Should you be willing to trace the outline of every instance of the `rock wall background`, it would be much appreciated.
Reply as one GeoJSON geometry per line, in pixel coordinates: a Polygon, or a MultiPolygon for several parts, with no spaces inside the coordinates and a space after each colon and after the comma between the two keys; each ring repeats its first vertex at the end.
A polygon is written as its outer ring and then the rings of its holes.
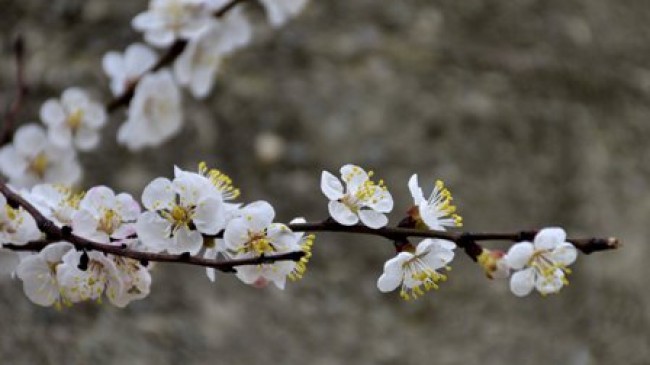
{"type": "MultiPolygon", "coordinates": [[[[162,148],[133,155],[115,145],[114,136],[123,114],[114,115],[99,151],[82,156],[87,175],[84,186],[103,183],[138,195],[152,176],[171,175],[173,163],[189,168],[203,159],[229,173],[243,190],[243,200],[269,199],[282,221],[300,214],[314,221],[326,217],[326,204],[318,189],[320,171],[352,162],[373,168],[390,186],[398,202],[391,221],[397,222],[410,201],[405,181],[415,171],[425,180],[442,179],[451,187],[468,230],[506,231],[561,224],[573,235],[617,235],[626,243],[622,251],[579,257],[570,286],[558,296],[514,298],[506,282],[487,282],[476,265],[460,254],[449,281],[437,292],[413,303],[405,303],[396,295],[381,295],[374,286],[385,259],[392,254],[390,243],[364,237],[320,234],[307,278],[283,291],[250,289],[224,274],[212,285],[201,269],[168,265],[156,268],[152,296],[121,311],[106,305],[86,304],[59,312],[29,304],[18,282],[8,278],[6,256],[0,263],[0,364],[267,364],[411,364],[419,363],[548,364],[645,364],[650,356],[649,228],[650,206],[650,3],[644,0],[434,0],[370,1],[314,0],[303,14],[278,32],[267,27],[258,8],[249,6],[258,25],[253,45],[228,60],[214,93],[204,104],[186,98],[186,126],[182,134],[162,148]]],[[[146,7],[146,1],[70,0],[1,0],[0,99],[5,104],[13,93],[13,68],[8,45],[14,33],[24,33],[28,47],[28,78],[32,92],[21,121],[36,120],[40,103],[74,84],[92,89],[98,97],[108,98],[108,86],[99,66],[102,54],[142,38],[128,27],[130,18],[146,7]]]]}

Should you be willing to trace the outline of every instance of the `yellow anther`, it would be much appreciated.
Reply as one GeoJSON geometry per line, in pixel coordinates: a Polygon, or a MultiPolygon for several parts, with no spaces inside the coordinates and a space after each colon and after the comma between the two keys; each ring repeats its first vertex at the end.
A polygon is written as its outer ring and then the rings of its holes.
{"type": "Polygon", "coordinates": [[[82,109],[78,108],[71,113],[69,115],[66,121],[67,125],[74,131],[78,129],[82,122],[84,117],[84,112],[82,109]]]}
{"type": "Polygon", "coordinates": [[[31,160],[28,166],[28,170],[36,175],[41,179],[44,179],[46,171],[49,165],[49,159],[45,153],[41,152],[35,156],[33,160],[31,160]]]}
{"type": "Polygon", "coordinates": [[[221,192],[226,200],[231,200],[237,198],[240,194],[240,190],[234,187],[232,180],[230,177],[219,170],[215,169],[209,169],[205,162],[200,162],[198,169],[199,173],[209,179],[212,184],[221,192]]]}

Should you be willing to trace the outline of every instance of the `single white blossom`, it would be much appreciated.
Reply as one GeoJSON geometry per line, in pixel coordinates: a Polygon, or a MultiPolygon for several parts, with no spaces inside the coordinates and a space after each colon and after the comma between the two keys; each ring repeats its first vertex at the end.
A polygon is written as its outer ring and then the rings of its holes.
{"type": "Polygon", "coordinates": [[[291,17],[294,17],[300,13],[307,3],[307,0],[260,0],[262,4],[266,9],[268,20],[275,27],[283,26],[291,17]]]}
{"type": "Polygon", "coordinates": [[[6,243],[18,245],[23,245],[31,241],[37,240],[41,237],[41,233],[37,226],[35,221],[31,215],[21,207],[13,208],[8,204],[5,196],[0,193],[0,244],[6,243]]]}
{"type": "Polygon", "coordinates": [[[419,217],[430,230],[445,230],[445,227],[458,227],[462,226],[462,218],[456,213],[456,208],[452,203],[453,198],[449,190],[445,187],[443,182],[439,180],[436,181],[432,192],[428,199],[425,199],[424,194],[418,183],[418,179],[417,174],[413,174],[409,180],[408,185],[411,194],[414,200],[414,204],[418,209],[416,219],[419,217]]]}
{"type": "Polygon", "coordinates": [[[507,263],[516,272],[511,276],[510,287],[512,292],[517,296],[523,297],[529,294],[534,288],[543,295],[559,292],[562,287],[568,284],[567,276],[571,271],[567,267],[577,259],[577,250],[572,244],[566,241],[566,232],[560,228],[544,228],[537,233],[532,243],[526,241],[517,243],[510,248],[506,256],[507,263]]]}
{"type": "Polygon", "coordinates": [[[189,43],[186,48],[176,61],[174,65],[175,76],[180,85],[187,86],[195,98],[205,98],[212,88],[223,58],[227,55],[249,43],[252,35],[252,28],[240,9],[236,8],[225,15],[221,22],[213,22],[207,31],[197,39],[189,43]]]}
{"type": "Polygon", "coordinates": [[[212,15],[210,11],[209,4],[204,0],[151,0],[149,4],[149,9],[137,15],[132,21],[133,28],[144,33],[145,40],[152,45],[159,47],[165,47],[170,46],[176,39],[194,39],[203,33],[210,24],[212,15]]]}
{"type": "Polygon", "coordinates": [[[225,225],[225,210],[221,195],[217,194],[210,180],[200,174],[188,173],[176,168],[176,175],[173,181],[165,178],[158,178],[152,181],[145,189],[142,196],[143,205],[147,210],[137,220],[136,228],[139,239],[149,249],[156,252],[167,251],[173,254],[188,252],[193,255],[197,254],[203,246],[204,239],[202,234],[213,235],[221,231],[225,225]]]}
{"type": "Polygon", "coordinates": [[[44,124],[48,126],[48,137],[56,146],[63,147],[74,146],[80,150],[87,151],[96,148],[100,139],[99,130],[105,125],[107,117],[104,107],[100,104],[91,100],[87,93],[79,88],[73,87],[65,90],[60,99],[49,99],[42,106],[40,110],[40,117],[44,124]]]}
{"type": "Polygon", "coordinates": [[[21,195],[33,205],[47,218],[53,222],[59,227],[72,225],[72,217],[75,211],[79,208],[79,204],[84,194],[74,194],[71,189],[62,185],[44,184],[35,185],[30,191],[21,192],[21,195]]]}
{"type": "MultiPolygon", "coordinates": [[[[232,254],[232,258],[251,258],[263,255],[271,255],[301,250],[300,243],[301,235],[297,235],[284,224],[274,223],[275,211],[269,203],[264,201],[257,201],[242,208],[241,216],[230,221],[226,227],[224,234],[224,241],[227,248],[232,254]]],[[[238,278],[247,284],[263,286],[272,281],[279,289],[284,289],[287,276],[291,274],[295,267],[295,263],[291,261],[279,261],[269,264],[238,266],[236,269],[238,278]]]]}
{"type": "Polygon", "coordinates": [[[130,194],[125,193],[115,194],[109,187],[99,186],[89,189],[79,204],[79,209],[72,215],[72,229],[75,234],[93,241],[103,243],[112,243],[116,245],[129,244],[134,240],[128,237],[135,235],[135,223],[140,213],[140,207],[130,194]]]}
{"type": "Polygon", "coordinates": [[[152,49],[140,43],[134,43],[129,46],[123,54],[113,51],[106,53],[102,60],[102,64],[104,71],[110,78],[110,87],[113,94],[117,96],[123,94],[131,84],[137,81],[140,77],[151,69],[157,61],[157,55],[152,49]]]}
{"type": "Polygon", "coordinates": [[[74,250],[69,250],[62,258],[62,262],[56,267],[57,278],[63,297],[73,303],[89,300],[100,300],[101,295],[105,292],[107,297],[112,301],[122,293],[123,289],[119,273],[113,261],[108,256],[101,252],[93,251],[87,253],[74,250]]]}
{"type": "Polygon", "coordinates": [[[109,296],[110,303],[118,307],[123,308],[133,301],[142,299],[149,295],[151,282],[152,280],[148,267],[143,266],[139,261],[124,257],[112,255],[108,255],[110,260],[114,263],[117,273],[117,277],[120,283],[120,291],[114,296],[109,296]]]}
{"type": "Polygon", "coordinates": [[[400,295],[404,300],[414,299],[424,294],[424,292],[433,289],[438,289],[438,282],[445,281],[447,277],[436,270],[444,268],[453,260],[456,246],[453,242],[439,239],[425,239],[418,244],[416,249],[409,245],[406,249],[393,258],[387,261],[384,266],[384,272],[379,278],[377,283],[378,289],[382,292],[391,292],[401,285],[400,295]]]}
{"type": "Polygon", "coordinates": [[[181,94],[171,74],[167,69],[158,72],[144,75],[137,86],[128,111],[128,119],[120,128],[118,132],[118,142],[126,146],[133,151],[141,150],[145,147],[154,147],[166,141],[172,137],[179,131],[182,124],[181,94]]]}
{"type": "Polygon", "coordinates": [[[58,309],[63,304],[69,303],[62,294],[57,277],[57,268],[62,261],[62,257],[74,247],[68,242],[59,242],[48,245],[41,252],[26,257],[22,259],[16,270],[17,277],[22,280],[25,294],[32,302],[42,306],[48,306],[55,305],[58,309]]]}
{"type": "Polygon", "coordinates": [[[393,208],[393,200],[391,194],[384,185],[381,179],[378,184],[369,179],[373,175],[372,171],[368,173],[358,166],[347,164],[340,169],[343,182],[347,185],[345,189],[339,179],[327,171],[323,171],[321,181],[321,189],[324,195],[330,199],[328,207],[330,216],[340,224],[348,226],[354,225],[360,221],[370,228],[380,228],[388,224],[388,219],[384,213],[389,213],[393,208]]]}
{"type": "Polygon", "coordinates": [[[40,183],[56,183],[71,185],[77,182],[81,176],[81,169],[78,162],[75,150],[70,147],[58,147],[48,140],[44,130],[36,124],[28,124],[19,128],[15,133],[13,143],[0,149],[0,171],[9,178],[9,184],[18,187],[31,187],[40,183]]]}

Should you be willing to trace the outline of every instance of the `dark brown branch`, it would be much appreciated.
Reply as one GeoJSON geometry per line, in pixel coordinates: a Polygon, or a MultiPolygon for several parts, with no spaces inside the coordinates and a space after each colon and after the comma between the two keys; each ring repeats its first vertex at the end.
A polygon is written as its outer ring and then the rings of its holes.
{"type": "Polygon", "coordinates": [[[15,124],[19,113],[22,107],[24,99],[28,91],[25,81],[24,72],[24,39],[19,35],[15,40],[13,46],[13,51],[15,60],[16,74],[16,93],[13,102],[6,112],[3,121],[3,125],[0,134],[0,146],[4,145],[12,141],[15,124]]]}
{"type": "Polygon", "coordinates": [[[0,181],[0,192],[7,198],[7,202],[14,207],[19,206],[26,210],[34,219],[38,227],[46,236],[45,240],[29,243],[25,245],[4,244],[2,247],[17,251],[39,251],[52,242],[67,241],[74,245],[77,249],[94,250],[108,254],[126,257],[142,261],[159,262],[182,263],[213,268],[225,272],[233,272],[235,267],[245,265],[255,265],[289,260],[296,261],[300,260],[306,253],[300,251],[245,259],[221,260],[212,260],[184,254],[176,255],[145,252],[131,250],[123,247],[95,242],[73,234],[67,227],[61,228],[45,217],[32,205],[23,198],[11,190],[4,182],[0,181]]]}
{"type": "MultiPolygon", "coordinates": [[[[156,63],[147,73],[155,72],[173,63],[182,53],[186,47],[188,42],[185,40],[177,40],[158,60],[156,63]]],[[[112,113],[121,107],[128,105],[134,95],[139,79],[133,81],[128,87],[125,92],[111,100],[106,105],[107,113],[112,113]]],[[[239,4],[248,0],[231,0],[220,9],[216,11],[213,15],[218,18],[222,17],[239,4]]]]}
{"type": "MultiPolygon", "coordinates": [[[[507,241],[516,242],[526,240],[532,240],[537,231],[525,231],[514,233],[458,233],[439,231],[423,230],[411,228],[389,227],[374,229],[364,226],[359,225],[351,226],[344,226],[334,222],[327,221],[320,223],[310,223],[288,224],[289,228],[297,232],[341,232],[374,235],[393,240],[397,240],[409,237],[434,238],[450,240],[462,247],[462,241],[507,241]]],[[[572,243],[577,248],[585,254],[589,254],[594,252],[615,249],[620,246],[620,241],[612,237],[610,238],[568,238],[567,241],[572,243]]]]}

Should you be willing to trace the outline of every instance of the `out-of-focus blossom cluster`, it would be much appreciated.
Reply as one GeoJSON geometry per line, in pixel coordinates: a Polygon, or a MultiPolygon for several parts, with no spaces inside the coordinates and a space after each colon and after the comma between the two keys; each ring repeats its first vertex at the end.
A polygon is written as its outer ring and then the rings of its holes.
{"type": "MultiPolygon", "coordinates": [[[[252,25],[244,14],[243,5],[237,5],[222,14],[215,15],[230,4],[230,0],[151,0],[148,10],[137,15],[132,22],[133,28],[143,33],[145,41],[152,47],[170,47],[176,42],[186,42],[182,52],[170,67],[163,68],[155,67],[158,57],[155,51],[144,44],[136,43],[129,46],[123,54],[113,51],[106,54],[103,60],[103,68],[111,80],[111,89],[117,97],[134,85],[133,97],[127,113],[127,118],[118,131],[118,142],[134,151],[157,146],[173,137],[181,129],[183,122],[180,87],[184,87],[197,99],[206,98],[211,92],[224,59],[251,42],[253,32],[252,25]],[[156,72],[150,72],[154,67],[156,72]]],[[[299,13],[306,4],[306,0],[263,0],[262,4],[266,8],[270,23],[276,27],[283,25],[287,20],[299,13]]]]}
{"type": "MultiPolygon", "coordinates": [[[[102,61],[103,69],[110,79],[110,90],[118,98],[133,92],[125,120],[118,130],[117,141],[132,151],[158,146],[176,135],[182,128],[183,120],[181,87],[186,87],[194,97],[201,99],[209,95],[224,59],[250,42],[253,34],[252,25],[245,16],[243,3],[229,7],[230,0],[152,0],[147,10],[134,17],[131,25],[137,30],[143,32],[145,41],[153,47],[170,47],[175,41],[186,42],[183,51],[170,67],[158,67],[159,55],[147,45],[139,43],[130,44],[123,53],[113,51],[106,53],[102,61]],[[224,8],[229,10],[217,15],[224,8]]],[[[58,98],[47,100],[40,109],[41,125],[32,122],[17,129],[12,143],[0,148],[0,173],[7,177],[13,186],[27,188],[46,183],[73,185],[80,181],[83,173],[78,160],[78,151],[85,152],[95,149],[100,144],[100,133],[107,120],[106,109],[81,88],[70,87],[58,98]]],[[[307,0],[263,0],[262,4],[266,9],[270,23],[276,28],[303,10],[307,0]]]]}

